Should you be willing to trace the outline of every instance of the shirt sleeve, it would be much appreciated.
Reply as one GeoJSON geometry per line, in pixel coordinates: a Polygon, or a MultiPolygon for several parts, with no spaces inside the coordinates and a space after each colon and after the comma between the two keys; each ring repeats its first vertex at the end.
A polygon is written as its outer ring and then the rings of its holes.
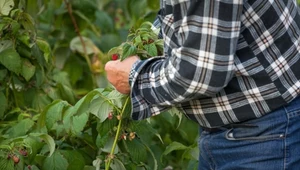
{"type": "Polygon", "coordinates": [[[234,58],[241,25],[241,16],[243,5],[243,0],[237,0],[231,1],[225,0],[211,1],[213,0],[191,1],[172,1],[164,6],[166,12],[162,20],[161,27],[165,45],[165,56],[153,58],[137,62],[132,68],[130,76],[132,111],[132,119],[139,120],[158,114],[167,109],[178,104],[197,98],[210,97],[214,96],[227,85],[234,75],[234,58]]]}

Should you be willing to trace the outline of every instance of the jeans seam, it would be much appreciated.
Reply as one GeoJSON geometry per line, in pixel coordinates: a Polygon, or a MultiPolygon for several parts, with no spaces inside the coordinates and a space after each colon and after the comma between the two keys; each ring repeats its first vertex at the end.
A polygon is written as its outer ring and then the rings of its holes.
{"type": "MultiPolygon", "coordinates": [[[[207,151],[207,153],[209,157],[212,161],[212,162],[214,165],[215,168],[216,166],[216,164],[214,159],[209,148],[208,144],[208,140],[206,140],[205,142],[204,140],[204,145],[207,151]]],[[[215,169],[211,166],[210,162],[209,165],[211,169],[211,170],[215,169]]]]}
{"type": "MultiPolygon", "coordinates": [[[[287,163],[288,159],[287,161],[288,158],[287,157],[288,154],[287,153],[287,143],[288,135],[289,121],[290,121],[289,118],[287,111],[286,113],[287,117],[287,121],[285,133],[284,146],[284,170],[288,169],[287,168],[288,161],[287,163]]],[[[286,108],[285,109],[286,111],[286,108]]]]}

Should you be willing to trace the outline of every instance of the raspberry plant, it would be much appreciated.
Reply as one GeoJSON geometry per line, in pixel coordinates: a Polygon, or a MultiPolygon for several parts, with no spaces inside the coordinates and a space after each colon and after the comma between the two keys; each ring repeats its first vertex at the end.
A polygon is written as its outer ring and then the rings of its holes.
{"type": "Polygon", "coordinates": [[[138,55],[141,59],[145,59],[153,57],[162,55],[163,53],[163,40],[158,38],[158,32],[154,30],[158,30],[157,28],[153,28],[152,24],[149,22],[143,22],[141,25],[136,28],[134,28],[134,27],[129,30],[129,34],[127,38],[127,41],[123,43],[119,46],[112,48],[108,53],[113,55],[114,56],[116,55],[121,56],[120,59],[123,60],[128,57],[134,55],[138,55]]]}
{"type": "Polygon", "coordinates": [[[161,169],[165,166],[170,165],[185,166],[187,161],[177,161],[197,157],[197,149],[194,143],[195,126],[189,123],[184,126],[178,125],[178,119],[171,116],[172,112],[150,120],[134,121],[130,119],[131,108],[130,99],[104,84],[101,88],[95,88],[92,79],[96,79],[102,72],[104,63],[112,54],[116,54],[122,60],[131,55],[138,55],[143,59],[161,55],[163,44],[157,37],[157,33],[152,31],[150,22],[138,24],[129,30],[128,35],[124,36],[124,31],[129,29],[125,26],[141,23],[140,18],[144,12],[153,14],[152,10],[157,8],[154,0],[126,0],[126,2],[117,0],[108,1],[98,0],[83,1],[79,0],[65,1],[4,0],[0,2],[0,169],[11,170],[36,170],[40,169],[47,170],[88,170],[111,169],[115,170],[130,169],[161,169]],[[118,7],[113,15],[116,26],[112,28],[107,13],[103,10],[115,8],[117,4],[124,4],[124,7],[118,7]],[[70,15],[77,23],[77,30],[81,35],[76,34],[70,15]],[[149,5],[150,9],[137,11],[145,4],[149,5]],[[184,154],[168,154],[174,151],[178,151],[184,154]],[[102,50],[107,52],[112,46],[116,46],[105,55],[102,50]],[[116,38],[115,34],[125,38],[116,38]],[[186,134],[184,129],[192,133],[186,134]],[[173,140],[183,141],[185,142],[173,142],[173,140]],[[69,14],[72,6],[73,13],[69,14]],[[106,40],[99,43],[99,39],[106,40]],[[121,40],[122,44],[117,46],[121,40]]]}

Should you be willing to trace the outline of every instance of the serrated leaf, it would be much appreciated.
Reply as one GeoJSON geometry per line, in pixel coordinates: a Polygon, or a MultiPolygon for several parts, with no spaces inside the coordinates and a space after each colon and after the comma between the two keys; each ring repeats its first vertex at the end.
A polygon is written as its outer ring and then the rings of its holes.
{"type": "Polygon", "coordinates": [[[69,164],[67,160],[59,151],[55,151],[53,155],[49,157],[46,158],[43,165],[42,169],[45,170],[68,170],[68,168],[69,164]]]}
{"type": "Polygon", "coordinates": [[[105,99],[101,97],[99,97],[95,99],[91,102],[90,107],[90,112],[94,115],[100,119],[100,123],[104,122],[107,118],[109,113],[110,112],[114,109],[113,108],[109,102],[105,99]]]}
{"type": "Polygon", "coordinates": [[[39,133],[30,133],[29,135],[31,136],[38,137],[42,139],[46,142],[50,152],[49,155],[49,157],[52,156],[53,152],[54,154],[55,148],[55,143],[53,138],[47,134],[39,133]]]}
{"type": "Polygon", "coordinates": [[[88,112],[84,112],[86,113],[76,116],[75,116],[71,119],[73,119],[72,121],[72,125],[73,133],[77,135],[78,134],[82,131],[83,131],[84,128],[87,122],[88,122],[89,114],[88,112]]]}
{"type": "Polygon", "coordinates": [[[140,35],[136,37],[135,36],[134,42],[135,40],[135,44],[143,43],[142,42],[142,40],[140,35]]]}
{"type": "Polygon", "coordinates": [[[127,97],[116,90],[112,90],[107,96],[108,100],[109,98],[113,103],[115,105],[120,108],[121,108],[123,104],[122,105],[124,97],[127,97]]]}
{"type": "Polygon", "coordinates": [[[36,155],[37,155],[40,150],[45,144],[40,141],[40,138],[39,138],[35,136],[30,136],[30,133],[27,138],[26,136],[25,140],[24,138],[24,143],[26,146],[27,151],[31,154],[28,155],[28,159],[30,162],[34,160],[36,155]]]}
{"type": "Polygon", "coordinates": [[[124,141],[126,146],[126,148],[130,155],[132,160],[136,163],[144,162],[147,158],[147,149],[143,144],[141,141],[141,140],[134,138],[136,139],[130,140],[132,141],[128,140],[124,141]]]}
{"type": "Polygon", "coordinates": [[[138,122],[133,122],[131,128],[132,130],[136,132],[139,137],[144,141],[150,141],[153,136],[153,135],[157,136],[159,140],[160,140],[162,144],[163,142],[163,141],[160,135],[157,130],[153,128],[150,124],[151,123],[149,123],[145,121],[141,122],[142,121],[138,122]]]}
{"type": "MultiPolygon", "coordinates": [[[[52,103],[45,107],[43,111],[40,115],[38,122],[39,128],[41,128],[45,126],[47,122],[48,126],[52,125],[51,128],[56,121],[55,120],[57,116],[57,112],[55,112],[55,108],[56,110],[57,108],[62,110],[61,106],[64,101],[60,100],[56,100],[52,102],[52,103]],[[50,112],[51,113],[54,112],[53,119],[49,118],[52,120],[50,124],[46,121],[49,121],[46,119],[50,117],[48,116],[51,116],[50,112]]],[[[60,114],[57,119],[61,119],[62,114],[60,114]]]]}
{"type": "Polygon", "coordinates": [[[60,150],[59,152],[66,158],[69,163],[69,165],[67,169],[68,170],[82,170],[84,168],[85,164],[84,158],[78,151],[72,150],[60,150]]]}
{"type": "Polygon", "coordinates": [[[31,63],[28,59],[24,59],[23,57],[22,62],[22,68],[21,75],[26,79],[24,80],[28,81],[32,78],[35,73],[35,66],[31,64],[31,63]]]}
{"type": "Polygon", "coordinates": [[[0,157],[0,166],[1,170],[14,170],[15,169],[14,166],[14,162],[12,160],[0,157]]]}
{"type": "Polygon", "coordinates": [[[21,70],[22,66],[21,58],[17,52],[13,49],[7,49],[1,52],[0,53],[0,63],[4,65],[7,69],[17,74],[19,74],[21,70]]]}
{"type": "Polygon", "coordinates": [[[137,50],[136,47],[128,43],[125,43],[123,46],[123,52],[121,58],[121,60],[123,60],[128,57],[136,54],[137,50]]]}
{"type": "Polygon", "coordinates": [[[7,132],[7,135],[8,133],[10,138],[14,138],[20,136],[26,135],[29,130],[33,127],[35,123],[30,119],[26,119],[22,120],[15,125],[10,128],[7,132]]]}
{"type": "Polygon", "coordinates": [[[114,170],[126,170],[125,166],[124,165],[120,160],[116,159],[114,159],[110,166],[111,169],[114,170]]]}
{"type": "Polygon", "coordinates": [[[162,155],[166,155],[172,152],[173,151],[180,150],[184,150],[190,148],[186,146],[181,143],[177,142],[172,142],[171,144],[167,146],[166,150],[164,151],[162,155]]]}
{"type": "Polygon", "coordinates": [[[89,112],[90,108],[91,102],[96,95],[100,93],[97,91],[92,91],[87,94],[87,95],[82,98],[76,103],[74,107],[76,107],[76,114],[74,115],[81,115],[81,114],[89,112]]]}
{"type": "Polygon", "coordinates": [[[4,92],[3,94],[0,90],[0,120],[3,118],[5,110],[6,110],[7,102],[7,100],[4,94],[4,92]]]}
{"type": "Polygon", "coordinates": [[[145,45],[144,44],[144,48],[151,57],[153,57],[157,56],[158,52],[157,54],[157,49],[155,44],[153,43],[145,45]]]}
{"type": "Polygon", "coordinates": [[[143,22],[140,26],[140,28],[151,28],[153,24],[150,22],[147,21],[143,22]]]}
{"type": "Polygon", "coordinates": [[[14,0],[1,0],[0,3],[0,13],[3,15],[8,15],[11,10],[13,9],[14,5],[14,0]]]}

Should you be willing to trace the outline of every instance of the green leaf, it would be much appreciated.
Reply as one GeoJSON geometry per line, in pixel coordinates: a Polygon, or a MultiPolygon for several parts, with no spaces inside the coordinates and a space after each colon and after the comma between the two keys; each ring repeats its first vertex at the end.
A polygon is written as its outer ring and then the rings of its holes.
{"type": "Polygon", "coordinates": [[[96,90],[89,92],[87,95],[82,98],[76,103],[74,107],[76,107],[76,115],[81,115],[81,114],[89,112],[90,108],[90,106],[91,102],[96,95],[100,93],[96,90]]]}
{"type": "Polygon", "coordinates": [[[35,73],[35,66],[31,64],[31,63],[28,59],[24,59],[23,57],[22,62],[22,70],[21,75],[26,79],[24,80],[28,81],[32,78],[35,73]]]}
{"type": "Polygon", "coordinates": [[[44,54],[45,61],[48,62],[51,57],[50,55],[51,53],[51,49],[49,44],[45,41],[41,39],[37,39],[36,44],[37,42],[37,44],[40,49],[44,54]]]}
{"type": "MultiPolygon", "coordinates": [[[[32,107],[38,110],[40,110],[44,109],[47,105],[51,104],[52,101],[51,98],[47,97],[49,96],[43,92],[39,92],[41,91],[37,92],[33,92],[32,95],[34,95],[33,98],[32,103],[32,107]]],[[[30,97],[25,98],[27,99],[30,99],[31,95],[30,97]]]]}
{"type": "Polygon", "coordinates": [[[159,140],[160,140],[162,144],[163,142],[163,141],[160,135],[157,131],[157,130],[152,127],[148,122],[144,120],[145,121],[134,122],[130,125],[132,125],[131,127],[132,131],[136,132],[139,137],[144,141],[148,141],[152,139],[153,135],[157,136],[159,140]]]}
{"type": "Polygon", "coordinates": [[[73,132],[74,134],[78,134],[83,131],[84,128],[87,122],[88,122],[89,114],[88,112],[84,112],[86,113],[77,116],[73,116],[72,126],[73,132]]]}
{"type": "Polygon", "coordinates": [[[131,157],[132,160],[136,163],[144,162],[147,158],[147,149],[144,145],[139,139],[136,138],[131,141],[129,140],[124,141],[125,143],[126,149],[129,153],[131,157]]]}
{"type": "Polygon", "coordinates": [[[59,151],[55,151],[54,154],[49,157],[46,158],[43,165],[42,169],[45,170],[68,170],[68,168],[69,164],[67,160],[59,151]]]}
{"type": "Polygon", "coordinates": [[[24,139],[24,143],[26,146],[27,151],[31,154],[28,155],[28,158],[30,162],[33,161],[40,150],[45,144],[46,143],[41,142],[40,138],[34,136],[30,136],[30,133],[29,136],[24,139]]]}
{"type": "Polygon", "coordinates": [[[58,121],[61,121],[62,119],[62,115],[65,107],[68,103],[64,101],[60,102],[59,102],[53,105],[47,109],[46,114],[46,126],[48,130],[52,129],[53,125],[58,121]]]}
{"type": "Polygon", "coordinates": [[[32,42],[30,37],[30,33],[26,32],[23,32],[22,34],[17,37],[19,41],[20,40],[22,43],[23,44],[25,44],[23,45],[29,48],[31,48],[34,44],[34,42],[32,42]]]}
{"type": "Polygon", "coordinates": [[[29,130],[33,127],[35,123],[30,119],[26,119],[22,120],[15,125],[10,128],[7,132],[7,135],[8,133],[10,138],[14,138],[20,136],[26,135],[29,130]]]}
{"type": "Polygon", "coordinates": [[[186,146],[181,143],[177,142],[173,142],[168,146],[167,147],[165,151],[164,151],[162,155],[166,155],[173,151],[179,150],[183,150],[188,149],[190,148],[186,146]]]}
{"type": "Polygon", "coordinates": [[[82,170],[84,168],[85,164],[84,157],[78,152],[74,150],[60,150],[59,152],[66,158],[69,163],[69,165],[67,169],[68,170],[82,170]]]}
{"type": "Polygon", "coordinates": [[[114,159],[110,166],[111,169],[114,170],[126,170],[126,169],[123,163],[118,159],[114,159]]]}
{"type": "Polygon", "coordinates": [[[0,3],[0,14],[4,15],[8,15],[11,10],[13,9],[14,5],[14,0],[1,0],[0,3]]]}
{"type": "Polygon", "coordinates": [[[60,94],[62,98],[62,99],[66,100],[72,104],[76,103],[75,102],[75,95],[73,89],[71,87],[64,84],[62,84],[58,83],[57,86],[60,92],[60,94]]]}
{"type": "Polygon", "coordinates": [[[30,133],[29,135],[31,136],[38,137],[44,140],[47,144],[49,148],[50,154],[49,152],[49,157],[52,156],[53,152],[54,154],[55,148],[55,144],[54,140],[50,135],[42,133],[30,133]]]}
{"type": "Polygon", "coordinates": [[[121,60],[123,60],[128,57],[136,54],[137,50],[136,47],[128,43],[125,43],[123,46],[123,52],[121,58],[121,60]]]}
{"type": "MultiPolygon", "coordinates": [[[[4,79],[7,75],[7,73],[8,73],[6,69],[1,69],[0,72],[0,82],[4,80],[4,79]]],[[[1,87],[0,89],[1,91],[1,87]]]]}
{"type": "Polygon", "coordinates": [[[13,47],[13,42],[10,40],[0,40],[0,53],[5,50],[8,49],[12,49],[13,47]]]}
{"type": "Polygon", "coordinates": [[[7,49],[1,52],[0,53],[0,63],[4,65],[7,69],[17,74],[19,74],[21,70],[22,66],[21,58],[17,52],[13,49],[7,49]]]}
{"type": "MultiPolygon", "coordinates": [[[[82,65],[81,61],[75,58],[71,57],[65,62],[64,67],[63,65],[60,67],[63,67],[64,71],[68,72],[70,79],[72,85],[76,85],[76,84],[84,75],[83,76],[84,71],[84,67],[82,67],[82,65]]],[[[58,63],[59,61],[64,63],[63,58],[56,62],[58,63]]],[[[63,52],[62,55],[64,54],[63,52]]],[[[60,64],[62,64],[61,62],[60,64]]]]}
{"type": "Polygon", "coordinates": [[[34,20],[28,13],[22,12],[20,16],[21,16],[19,20],[19,21],[24,28],[25,30],[30,31],[31,31],[31,33],[35,38],[36,30],[35,32],[35,28],[34,24],[35,26],[34,20]]]}
{"type": "Polygon", "coordinates": [[[6,110],[7,104],[7,100],[4,94],[0,91],[0,120],[3,118],[5,110],[6,110]]]}
{"type": "Polygon", "coordinates": [[[36,77],[36,86],[39,87],[43,84],[46,78],[45,77],[45,73],[43,67],[37,67],[36,70],[35,79],[36,77]]]}
{"type": "Polygon", "coordinates": [[[121,108],[123,104],[123,99],[127,96],[122,94],[116,90],[112,90],[107,96],[107,98],[111,100],[113,104],[119,108],[121,108]]]}
{"type": "Polygon", "coordinates": [[[144,46],[145,50],[147,51],[149,55],[153,57],[157,56],[157,49],[155,44],[153,43],[145,45],[144,46]]]}
{"type": "Polygon", "coordinates": [[[104,122],[107,118],[109,113],[113,110],[113,108],[108,101],[102,98],[103,97],[99,97],[95,99],[94,99],[90,105],[90,111],[93,115],[97,116],[100,120],[100,123],[104,122]]]}
{"type": "Polygon", "coordinates": [[[15,169],[14,166],[14,162],[13,161],[6,158],[0,157],[0,166],[1,170],[14,170],[15,169]]]}
{"type": "Polygon", "coordinates": [[[62,106],[61,106],[64,101],[60,100],[55,100],[45,108],[44,109],[42,113],[40,115],[38,122],[39,128],[41,128],[45,126],[45,125],[50,127],[51,125],[51,128],[56,121],[55,119],[61,119],[62,115],[61,112],[57,117],[57,112],[55,112],[55,109],[61,109],[62,112],[62,106]],[[49,117],[51,116],[55,116],[53,118],[49,117]],[[48,118],[50,119],[50,123],[47,121],[49,121],[48,118]],[[53,114],[55,115],[51,115],[51,113],[53,114]],[[46,125],[47,124],[49,125],[46,125]]]}
{"type": "MultiPolygon", "coordinates": [[[[105,147],[101,148],[102,151],[108,153],[110,153],[114,142],[114,138],[110,138],[104,146],[105,147]]],[[[117,154],[119,152],[119,148],[117,144],[113,154],[117,154]]]]}

